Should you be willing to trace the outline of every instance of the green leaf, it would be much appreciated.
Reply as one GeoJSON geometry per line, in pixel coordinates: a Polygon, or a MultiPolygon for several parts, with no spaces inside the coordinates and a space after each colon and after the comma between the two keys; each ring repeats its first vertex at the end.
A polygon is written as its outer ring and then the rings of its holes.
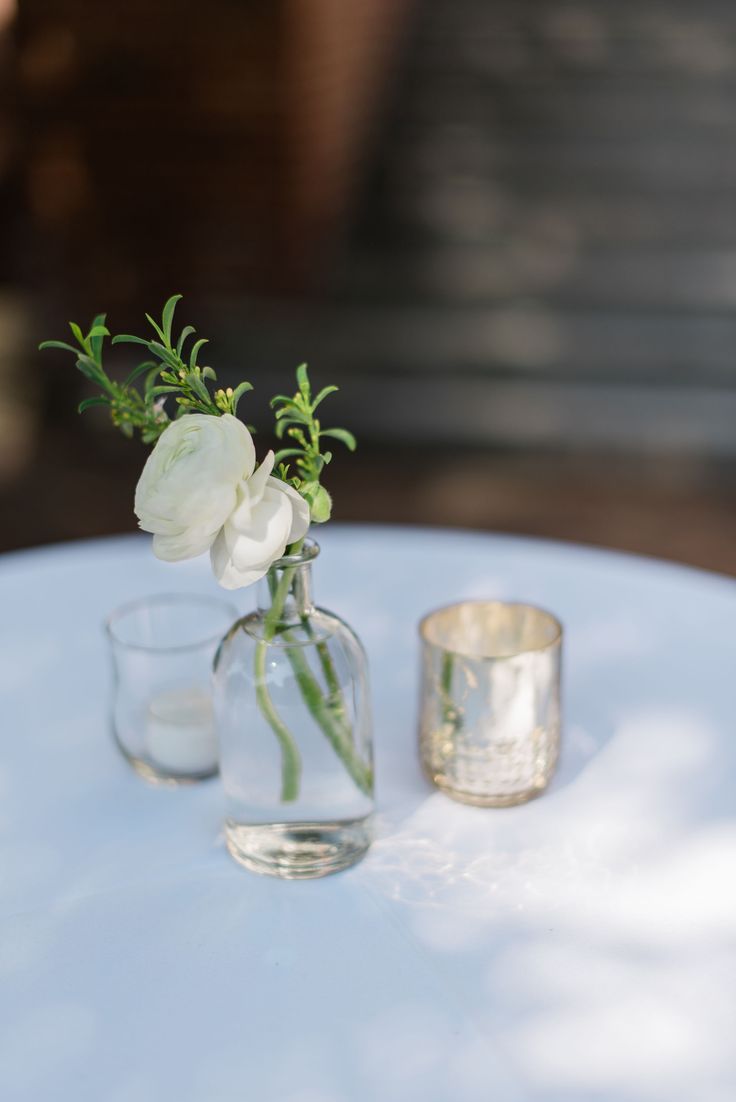
{"type": "Polygon", "coordinates": [[[71,352],[76,356],[79,354],[79,350],[68,343],[56,340],[48,340],[42,342],[38,345],[39,350],[54,349],[60,349],[71,352]]]}
{"type": "Polygon", "coordinates": [[[178,362],[173,353],[168,350],[164,345],[151,340],[148,344],[148,348],[162,360],[174,369],[178,369],[178,362]]]}
{"type": "Polygon", "coordinates": [[[330,394],[339,391],[338,387],[334,385],[330,385],[325,387],[318,393],[311,406],[313,412],[323,400],[330,394]]]}
{"type": "Polygon", "coordinates": [[[109,390],[109,381],[99,367],[88,355],[78,355],[76,366],[86,377],[109,390]]]}
{"type": "Polygon", "coordinates": [[[175,294],[168,299],[164,306],[162,316],[163,340],[167,345],[171,345],[171,330],[173,318],[176,306],[178,302],[183,296],[180,294],[175,294]]]}
{"type": "Polygon", "coordinates": [[[295,404],[293,397],[279,394],[271,398],[270,403],[271,409],[277,404],[281,403],[288,406],[295,404]]]}
{"type": "Polygon", "coordinates": [[[106,405],[110,405],[110,400],[105,397],[100,396],[96,397],[91,397],[84,400],[78,405],[78,413],[82,413],[87,409],[94,406],[106,405]]]}
{"type": "Polygon", "coordinates": [[[213,368],[209,366],[205,366],[202,370],[202,379],[211,379],[216,382],[217,377],[215,372],[213,368]]]}
{"type": "Polygon", "coordinates": [[[292,448],[285,448],[276,452],[274,459],[274,463],[277,464],[287,457],[299,456],[303,455],[300,449],[292,448]]]}
{"type": "Polygon", "coordinates": [[[170,386],[158,385],[150,388],[147,392],[149,397],[155,397],[159,395],[179,392],[180,388],[176,386],[170,386]]]}
{"type": "Polygon", "coordinates": [[[299,387],[300,390],[305,397],[308,397],[310,393],[310,385],[308,375],[308,369],[307,364],[300,364],[296,370],[296,376],[299,387]]]}
{"type": "Polygon", "coordinates": [[[277,439],[282,439],[288,426],[287,422],[282,420],[276,422],[274,431],[277,439]]]}
{"type": "Polygon", "coordinates": [[[147,312],[145,316],[150,325],[151,325],[161,340],[165,345],[166,341],[166,337],[162,329],[147,312]]]}
{"type": "Polygon", "coordinates": [[[332,501],[328,492],[321,484],[313,494],[310,504],[310,511],[311,519],[316,523],[324,523],[330,519],[332,507],[332,501]]]}
{"type": "Polygon", "coordinates": [[[76,364],[77,369],[87,378],[98,385],[100,385],[100,381],[98,373],[94,368],[90,368],[88,364],[83,363],[80,359],[76,364]]]}
{"type": "Polygon", "coordinates": [[[130,343],[142,345],[149,347],[149,341],[134,335],[126,334],[120,334],[112,337],[112,343],[113,345],[121,343],[130,343]]]}
{"type": "Polygon", "coordinates": [[[306,414],[296,407],[284,408],[277,410],[275,415],[277,420],[309,425],[310,421],[310,417],[306,414]]]}
{"type": "Polygon", "coordinates": [[[181,333],[176,348],[177,355],[181,357],[183,347],[185,342],[189,336],[194,334],[197,330],[192,326],[186,326],[181,333]]]}
{"type": "Polygon", "coordinates": [[[144,361],[131,371],[123,384],[123,389],[128,389],[136,379],[146,372],[154,368],[157,374],[160,370],[160,366],[150,361],[144,361]]]}
{"type": "Polygon", "coordinates": [[[158,438],[167,426],[168,422],[167,421],[141,432],[141,439],[144,444],[154,443],[158,438]]]}
{"type": "Polygon", "coordinates": [[[106,314],[99,314],[93,320],[92,325],[88,337],[93,358],[99,363],[101,359],[101,354],[105,336],[110,336],[110,333],[105,324],[106,318],[106,314]]]}
{"type": "Polygon", "coordinates": [[[244,393],[253,390],[253,387],[251,383],[247,381],[243,381],[234,390],[231,401],[233,411],[235,412],[240,399],[244,393]]]}
{"type": "Polygon", "coordinates": [[[156,380],[160,374],[160,365],[155,365],[146,377],[144,385],[144,392],[147,398],[150,396],[150,391],[156,380]]]}
{"type": "Polygon", "coordinates": [[[319,437],[330,437],[340,441],[351,451],[355,451],[357,444],[355,436],[347,430],[339,428],[320,430],[319,437]]]}
{"type": "Polygon", "coordinates": [[[191,370],[195,367],[197,361],[197,357],[200,350],[206,343],[209,343],[208,339],[204,338],[200,338],[191,348],[189,364],[191,370]]]}
{"type": "Polygon", "coordinates": [[[205,385],[199,377],[196,374],[192,373],[186,376],[186,381],[199,397],[204,402],[209,405],[211,401],[211,397],[205,385]]]}
{"type": "Polygon", "coordinates": [[[77,323],[69,322],[70,328],[75,338],[82,347],[86,350],[87,347],[84,336],[81,329],[77,323]]]}

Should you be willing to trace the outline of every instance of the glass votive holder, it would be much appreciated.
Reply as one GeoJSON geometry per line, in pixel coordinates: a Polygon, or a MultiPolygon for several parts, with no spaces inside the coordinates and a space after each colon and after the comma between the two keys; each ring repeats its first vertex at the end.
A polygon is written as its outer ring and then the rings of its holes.
{"type": "Polygon", "coordinates": [[[213,776],[219,768],[211,686],[213,660],[220,641],[239,615],[237,608],[222,600],[198,595],[168,594],[139,600],[112,612],[105,624],[113,662],[112,724],[114,737],[123,754],[141,776],[150,781],[171,784],[191,782],[213,776]]]}
{"type": "Polygon", "coordinates": [[[525,802],[543,791],[551,778],[559,755],[562,626],[552,614],[530,605],[495,601],[468,601],[431,612],[421,621],[422,667],[420,710],[420,755],[423,769],[432,783],[455,800],[480,806],[501,807],[525,802]]]}

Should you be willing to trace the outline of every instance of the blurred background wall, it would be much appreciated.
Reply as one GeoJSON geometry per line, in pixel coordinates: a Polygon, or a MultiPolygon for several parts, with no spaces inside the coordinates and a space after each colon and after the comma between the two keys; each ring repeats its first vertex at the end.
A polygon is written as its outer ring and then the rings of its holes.
{"type": "MultiPolygon", "coordinates": [[[[724,0],[577,0],[177,0],[104,0],[0,0],[0,549],[134,529],[131,494],[146,452],[115,434],[103,417],[75,415],[86,384],[61,354],[35,352],[38,341],[106,310],[114,331],[142,331],[144,311],[157,313],[168,294],[182,292],[177,319],[211,338],[210,361],[225,384],[247,376],[258,388],[240,408],[269,442],[266,396],[290,386],[295,364],[307,359],[316,382],[340,384],[333,416],[359,433],[358,454],[336,457],[328,479],[339,519],[463,525],[602,543],[736,572],[736,9],[724,0]]],[[[122,348],[108,363],[130,367],[122,348]]]]}

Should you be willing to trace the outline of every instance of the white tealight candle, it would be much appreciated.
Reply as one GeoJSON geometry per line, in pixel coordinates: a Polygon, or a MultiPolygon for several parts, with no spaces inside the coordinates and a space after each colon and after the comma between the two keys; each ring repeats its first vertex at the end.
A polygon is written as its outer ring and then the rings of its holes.
{"type": "Polygon", "coordinates": [[[183,688],[160,693],[149,702],[147,720],[147,737],[148,751],[154,764],[163,770],[179,775],[204,773],[214,770],[217,764],[217,745],[211,696],[204,691],[196,688],[183,688]]]}
{"type": "Polygon", "coordinates": [[[492,666],[490,680],[493,735],[493,740],[510,744],[523,743],[528,740],[536,725],[536,684],[534,676],[534,655],[518,655],[492,666]]]}

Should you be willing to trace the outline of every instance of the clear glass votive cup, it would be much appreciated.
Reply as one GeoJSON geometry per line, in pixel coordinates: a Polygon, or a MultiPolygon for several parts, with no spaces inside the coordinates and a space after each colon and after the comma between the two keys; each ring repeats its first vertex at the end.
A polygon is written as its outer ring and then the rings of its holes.
{"type": "Polygon", "coordinates": [[[177,784],[205,779],[218,773],[218,754],[212,702],[212,670],[214,655],[221,640],[238,616],[238,609],[223,600],[198,595],[166,594],[134,601],[112,612],[105,625],[113,663],[112,728],[119,749],[140,775],[151,782],[177,784]]]}
{"type": "Polygon", "coordinates": [[[557,619],[545,610],[526,604],[495,601],[467,601],[430,612],[419,624],[422,652],[419,740],[422,766],[430,781],[449,796],[461,802],[488,807],[510,806],[524,802],[544,792],[558,760],[560,736],[560,683],[563,628],[557,619]]]}

